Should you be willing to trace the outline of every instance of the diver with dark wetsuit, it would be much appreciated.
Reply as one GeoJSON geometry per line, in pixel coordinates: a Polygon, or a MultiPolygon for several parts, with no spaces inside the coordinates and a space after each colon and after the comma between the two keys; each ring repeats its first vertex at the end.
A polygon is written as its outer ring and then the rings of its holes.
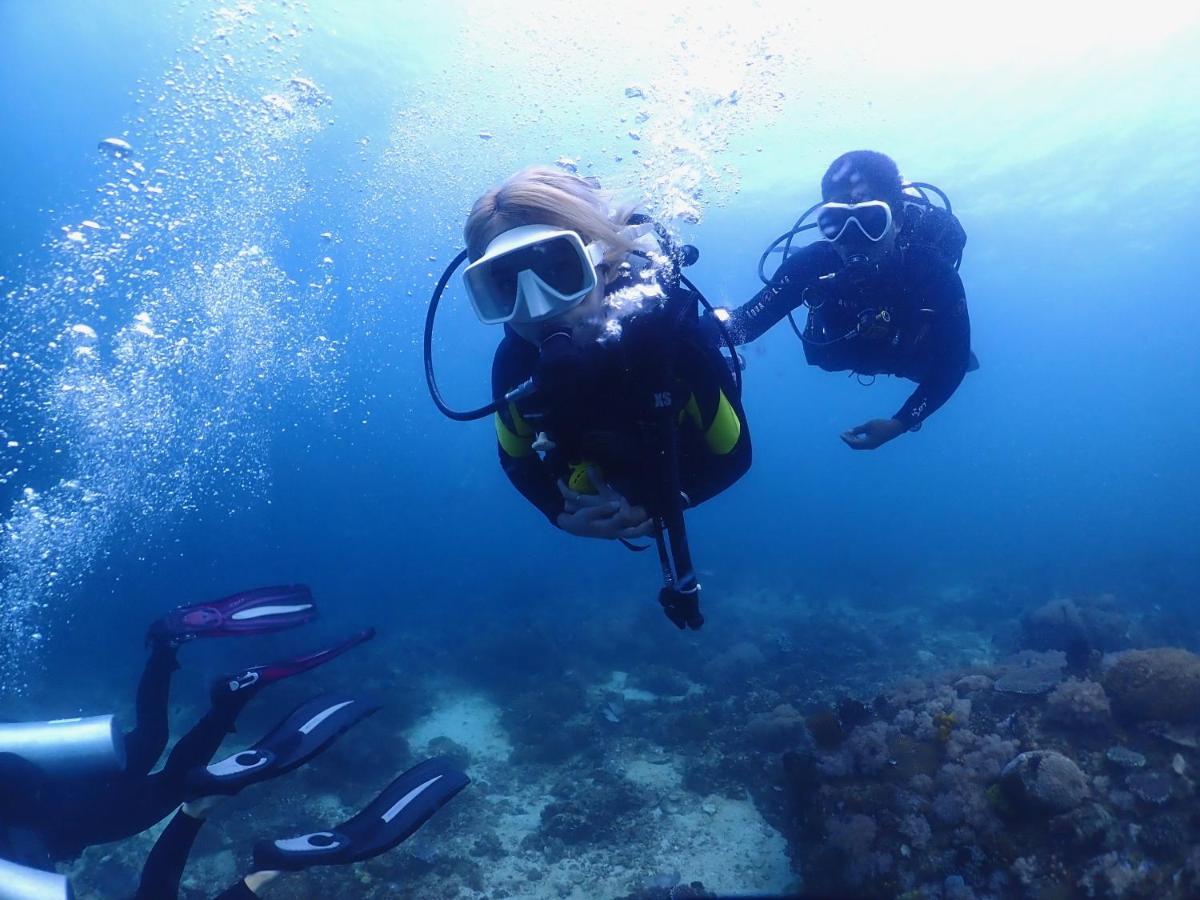
{"type": "MultiPolygon", "coordinates": [[[[209,763],[244,706],[264,686],[322,665],[374,636],[372,628],[315,653],[248,669],[216,681],[211,691],[211,709],[173,746],[163,770],[150,772],[169,740],[167,714],[169,687],[179,645],[195,638],[268,633],[304,624],[316,617],[316,606],[306,586],[283,586],[244,592],[217,601],[178,609],[152,625],[146,640],[152,650],[137,689],[137,726],[122,736],[109,716],[35,723],[0,723],[0,899],[39,900],[71,896],[65,880],[51,872],[54,863],[74,859],[88,846],[122,839],[144,831],[179,808],[148,859],[136,900],[174,898],[191,845],[214,798],[236,793],[248,786],[284,774],[324,751],[338,736],[380,707],[353,695],[324,695],[302,704],[254,746],[216,763],[209,763]]],[[[400,843],[467,782],[448,763],[424,764],[399,777],[366,811],[332,830],[255,847],[256,872],[220,896],[225,898],[252,897],[281,870],[365,859],[400,843]]]]}
{"type": "Polygon", "coordinates": [[[462,421],[494,415],[500,462],[511,483],[558,528],[576,536],[629,542],[650,536],[657,546],[664,584],[658,599],[670,621],[681,629],[700,629],[699,587],[687,542],[683,512],[726,489],[744,475],[751,463],[750,435],[740,400],[740,371],[736,379],[717,346],[721,336],[732,350],[732,339],[718,327],[717,338],[701,327],[696,305],[707,303],[680,270],[697,256],[694,248],[675,246],[663,229],[645,216],[615,209],[596,181],[550,167],[530,167],[478,198],[463,230],[467,245],[443,273],[431,299],[425,333],[426,378],[434,402],[447,417],[462,421]],[[433,376],[431,356],[433,319],[452,272],[469,259],[463,278],[474,311],[483,324],[502,324],[505,332],[492,363],[493,402],[470,412],[451,409],[442,399],[433,376]]]}
{"type": "Polygon", "coordinates": [[[956,267],[967,237],[953,214],[906,190],[894,161],[875,151],[853,151],[835,159],[822,180],[823,204],[813,209],[822,239],[792,251],[790,242],[801,226],[786,235],[785,259],[761,291],[742,307],[727,313],[726,325],[739,345],[755,340],[786,315],[807,306],[807,322],[798,330],[807,362],[830,372],[847,371],[868,379],[884,373],[915,381],[918,387],[892,416],[870,421],[844,432],[841,439],[853,449],[874,449],[904,433],[916,430],[953,395],[974,362],[965,292],[956,267]]]}
{"type": "Polygon", "coordinates": [[[137,689],[135,726],[128,734],[115,736],[115,756],[124,762],[103,772],[59,765],[61,741],[49,739],[43,753],[24,736],[25,730],[0,730],[0,755],[12,771],[6,773],[0,761],[0,798],[10,814],[0,820],[0,856],[39,866],[74,859],[88,846],[118,840],[140,833],[169,815],[186,797],[185,776],[196,767],[208,764],[248,701],[266,685],[324,663],[374,634],[366,631],[341,644],[304,657],[252,668],[218,680],[210,690],[211,706],[198,723],[174,745],[162,770],[150,772],[169,742],[168,703],[172,673],[178,669],[177,649],[192,638],[266,633],[305,624],[315,618],[316,606],[307,587],[283,586],[244,592],[221,600],[177,610],[155,623],[146,638],[151,651],[137,689]],[[22,853],[6,852],[12,834],[19,827],[22,853]]]}

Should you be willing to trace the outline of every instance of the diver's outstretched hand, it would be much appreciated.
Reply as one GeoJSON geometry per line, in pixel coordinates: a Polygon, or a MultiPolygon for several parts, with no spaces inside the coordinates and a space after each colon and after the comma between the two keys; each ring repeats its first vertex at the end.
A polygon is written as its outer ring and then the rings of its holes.
{"type": "Polygon", "coordinates": [[[590,480],[596,490],[596,494],[582,494],[571,489],[560,479],[557,487],[564,498],[564,511],[557,516],[556,523],[561,529],[576,536],[611,540],[622,539],[635,539],[653,534],[654,524],[643,507],[633,506],[622,496],[598,476],[595,470],[589,470],[590,480]]]}
{"type": "Polygon", "coordinates": [[[840,438],[851,448],[857,450],[868,450],[875,449],[899,436],[906,430],[904,424],[896,419],[876,419],[855,427],[843,433],[840,438]]]}

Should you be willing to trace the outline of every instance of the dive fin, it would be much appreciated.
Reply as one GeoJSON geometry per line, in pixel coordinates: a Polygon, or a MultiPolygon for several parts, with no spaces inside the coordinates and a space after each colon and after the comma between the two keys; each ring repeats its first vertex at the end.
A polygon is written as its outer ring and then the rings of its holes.
{"type": "Polygon", "coordinates": [[[306,655],[248,668],[217,681],[213,688],[214,698],[221,693],[233,694],[253,688],[258,689],[288,677],[308,671],[334,659],[350,649],[375,637],[375,628],[369,628],[338,643],[306,655]]]}
{"type": "Polygon", "coordinates": [[[424,761],[399,776],[367,807],[349,820],[327,831],[318,831],[291,838],[259,841],[254,848],[255,869],[293,871],[319,865],[344,864],[369,859],[395,847],[413,834],[439,809],[470,783],[470,779],[446,758],[438,757],[424,761]]]}
{"type": "Polygon", "coordinates": [[[253,746],[220,761],[191,770],[185,778],[189,798],[213,795],[233,795],[248,786],[287,773],[304,764],[323,751],[348,729],[381,708],[379,704],[346,694],[326,694],[302,704],[253,746]]]}
{"type": "Polygon", "coordinates": [[[974,372],[980,368],[979,360],[973,350],[971,350],[966,371],[968,372],[974,372]]]}
{"type": "Polygon", "coordinates": [[[285,585],[261,588],[239,593],[211,602],[176,608],[150,626],[146,643],[162,640],[176,645],[199,637],[224,637],[275,632],[309,623],[317,617],[316,603],[306,585],[285,585]]]}

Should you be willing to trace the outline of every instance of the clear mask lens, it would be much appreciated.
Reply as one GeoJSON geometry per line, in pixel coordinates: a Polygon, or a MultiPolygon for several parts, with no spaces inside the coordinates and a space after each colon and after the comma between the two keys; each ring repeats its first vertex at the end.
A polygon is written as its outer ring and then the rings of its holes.
{"type": "Polygon", "coordinates": [[[890,208],[883,201],[870,201],[859,204],[830,203],[821,208],[817,217],[818,228],[826,240],[837,242],[859,238],[864,238],[871,242],[878,242],[885,237],[892,223],[890,208]]]}
{"type": "Polygon", "coordinates": [[[575,233],[541,229],[546,237],[539,239],[534,225],[530,241],[491,257],[485,256],[465,270],[464,280],[477,314],[482,321],[492,324],[516,320],[537,322],[573,307],[595,287],[597,275],[587,249],[575,233]]]}
{"type": "Polygon", "coordinates": [[[517,275],[523,271],[530,271],[555,292],[565,295],[573,295],[587,288],[590,274],[574,243],[566,237],[560,237],[518,249],[498,259],[490,268],[491,278],[501,293],[515,295],[517,284],[517,275]]]}

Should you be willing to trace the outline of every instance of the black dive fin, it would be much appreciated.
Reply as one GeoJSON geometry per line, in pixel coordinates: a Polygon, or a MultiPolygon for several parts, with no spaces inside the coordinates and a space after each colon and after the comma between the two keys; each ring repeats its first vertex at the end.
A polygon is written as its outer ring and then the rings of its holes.
{"type": "Polygon", "coordinates": [[[327,831],[320,831],[284,839],[259,841],[254,847],[254,867],[259,870],[293,871],[319,865],[344,864],[369,859],[395,847],[413,834],[439,809],[470,783],[470,779],[448,760],[440,757],[424,761],[398,777],[367,807],[351,819],[327,831]]]}
{"type": "Polygon", "coordinates": [[[379,709],[381,705],[347,694],[326,694],[302,704],[252,747],[204,767],[198,767],[189,772],[186,779],[187,794],[192,798],[215,794],[231,795],[250,785],[287,773],[304,764],[323,751],[348,729],[379,709]]]}

